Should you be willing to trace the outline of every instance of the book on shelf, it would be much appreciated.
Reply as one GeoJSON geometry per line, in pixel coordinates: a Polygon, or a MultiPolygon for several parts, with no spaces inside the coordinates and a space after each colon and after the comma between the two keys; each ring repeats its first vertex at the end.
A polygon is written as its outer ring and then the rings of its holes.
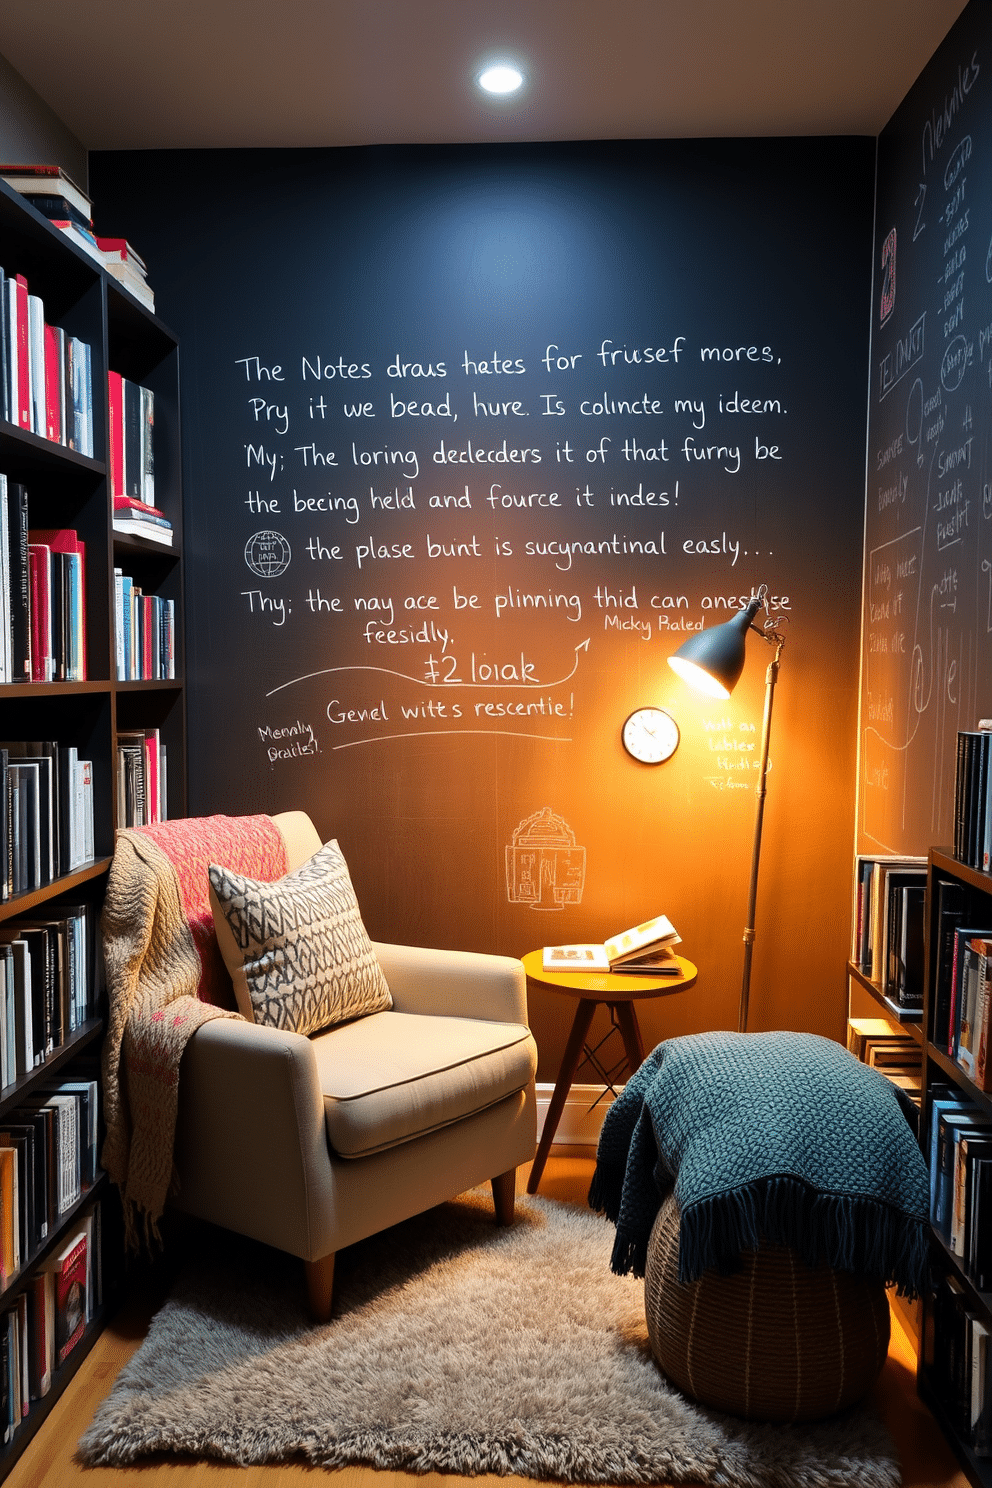
{"type": "Polygon", "coordinates": [[[932,1026],[929,1031],[932,1041],[945,1051],[949,1048],[950,1031],[951,990],[954,964],[955,932],[963,926],[970,909],[968,890],[960,881],[937,878],[935,885],[936,900],[934,934],[936,944],[933,995],[932,1026]]]}
{"type": "Polygon", "coordinates": [[[53,211],[45,213],[62,234],[83,251],[97,264],[103,265],[103,259],[90,227],[78,220],[78,216],[70,212],[54,210],[59,204],[58,199],[53,199],[53,211]]]}
{"type": "Polygon", "coordinates": [[[950,1161],[952,1175],[951,1182],[951,1213],[949,1242],[951,1251],[964,1261],[968,1254],[970,1242],[970,1233],[975,1223],[972,1184],[975,1164],[980,1160],[992,1160],[992,1131],[972,1131],[959,1126],[951,1134],[952,1155],[950,1161]]]}
{"type": "Polygon", "coordinates": [[[86,593],[85,544],[74,529],[36,529],[29,526],[27,489],[0,476],[0,523],[2,530],[3,577],[0,581],[0,680],[9,682],[86,681],[86,593]]]}
{"type": "Polygon", "coordinates": [[[0,264],[0,413],[7,421],[54,443],[64,445],[93,458],[94,436],[92,393],[92,353],[89,345],[46,318],[44,300],[32,292],[25,275],[8,273],[0,264]]]}
{"type": "Polygon", "coordinates": [[[955,1007],[955,1025],[953,1047],[953,1056],[960,1067],[974,1080],[977,1072],[977,1060],[984,1006],[987,1001],[987,981],[992,953],[992,939],[983,935],[973,935],[964,939],[959,947],[960,969],[955,1007]]]}
{"type": "Polygon", "coordinates": [[[69,204],[75,212],[89,224],[92,219],[92,200],[62,167],[53,164],[37,163],[23,164],[9,163],[0,165],[0,176],[16,191],[25,196],[41,209],[38,199],[57,198],[69,204]]]}
{"type": "Polygon", "coordinates": [[[937,967],[935,979],[935,1040],[972,1080],[984,1089],[987,1081],[992,1082],[992,1069],[988,1061],[989,1019],[992,1014],[992,927],[954,924],[947,932],[948,947],[938,944],[937,967]]]}
{"type": "Polygon", "coordinates": [[[866,1062],[868,1052],[874,1042],[897,1039],[901,1042],[911,1043],[910,1036],[895,1032],[891,1022],[882,1016],[849,1017],[847,1032],[847,1048],[862,1062],[866,1062]]]}
{"type": "Polygon", "coordinates": [[[81,1163],[79,1147],[79,1103],[77,1098],[69,1093],[33,1089],[24,1098],[22,1105],[24,1111],[33,1111],[43,1115],[46,1148],[48,1189],[45,1198],[50,1230],[81,1197],[81,1163]]]}
{"type": "Polygon", "coordinates": [[[29,293],[27,298],[28,306],[28,360],[31,413],[30,428],[35,433],[47,438],[45,371],[45,315],[43,302],[39,296],[29,293]]]}
{"type": "Polygon", "coordinates": [[[891,1083],[904,1090],[918,1109],[921,1103],[922,1051],[920,1042],[908,1034],[898,1031],[884,1018],[849,1018],[847,1036],[847,1046],[850,1052],[863,1063],[875,1068],[891,1083]]]}
{"type": "Polygon", "coordinates": [[[32,978],[28,943],[20,935],[15,925],[2,925],[0,929],[0,947],[3,951],[4,984],[8,1066],[4,1073],[10,1077],[4,1082],[10,1084],[17,1078],[31,1073],[35,1065],[33,1042],[34,1018],[32,1000],[32,978]]]}
{"type": "Polygon", "coordinates": [[[921,1359],[922,1369],[934,1394],[939,1400],[954,1431],[977,1459],[987,1459],[992,1453],[992,1386],[990,1376],[989,1325],[969,1299],[959,1278],[949,1270],[935,1276],[931,1297],[929,1322],[921,1359]]]}
{"type": "Polygon", "coordinates": [[[4,898],[40,886],[78,868],[93,857],[93,799],[91,762],[79,760],[76,748],[45,740],[0,741],[0,840],[7,844],[6,873],[0,875],[4,898]]]}
{"type": "Polygon", "coordinates": [[[3,630],[4,680],[10,682],[29,682],[31,678],[31,643],[29,521],[27,489],[21,483],[12,481],[0,472],[0,513],[4,518],[7,565],[3,590],[4,612],[2,616],[3,630]]]}
{"type": "Polygon", "coordinates": [[[61,327],[46,324],[42,321],[43,336],[44,416],[47,438],[53,443],[68,444],[67,411],[66,357],[67,353],[66,334],[61,327]]]}
{"type": "Polygon", "coordinates": [[[155,304],[154,293],[147,281],[147,269],[145,263],[126,239],[96,235],[96,242],[101,261],[108,272],[141,301],[149,311],[154,312],[155,304]]]}
{"type": "Polygon", "coordinates": [[[977,729],[958,730],[955,769],[953,831],[953,849],[955,857],[972,868],[988,872],[992,866],[992,734],[989,720],[981,720],[977,729]]]}
{"type": "Polygon", "coordinates": [[[163,525],[161,519],[141,517],[137,512],[115,512],[113,520],[113,530],[122,536],[142,538],[170,548],[173,544],[173,532],[170,524],[163,525]]]}
{"type": "Polygon", "coordinates": [[[661,915],[615,935],[602,944],[579,944],[544,947],[542,959],[543,970],[574,972],[593,970],[609,970],[626,974],[681,975],[681,966],[674,949],[681,939],[668,917],[661,915]]]}
{"type": "MultiPolygon", "coordinates": [[[[129,497],[154,506],[154,392],[112,370],[108,374],[108,399],[110,439],[110,480],[112,498],[129,497]]],[[[115,508],[115,524],[126,515],[115,508]]]]}
{"type": "Polygon", "coordinates": [[[137,498],[126,496],[114,496],[113,501],[113,506],[115,513],[119,513],[122,517],[129,512],[133,512],[143,520],[152,521],[157,525],[165,525],[171,528],[171,523],[160,508],[151,503],[137,498]]]}
{"type": "Polygon", "coordinates": [[[0,1429],[4,1442],[10,1443],[29,1411],[31,1403],[40,1400],[51,1391],[54,1373],[77,1346],[101,1301],[101,1206],[97,1202],[74,1225],[52,1255],[46,1258],[25,1284],[20,1294],[10,1300],[0,1314],[0,1429]]]}
{"type": "Polygon", "coordinates": [[[150,825],[167,819],[167,751],[157,729],[119,731],[117,738],[118,767],[117,772],[117,818],[120,825],[131,827],[150,825]]]}
{"type": "Polygon", "coordinates": [[[988,1117],[969,1103],[961,1105],[941,1102],[932,1113],[933,1128],[930,1135],[930,1149],[933,1162],[932,1187],[931,1222],[950,1247],[951,1240],[955,1186],[955,1161],[958,1141],[962,1133],[982,1138],[992,1135],[992,1126],[988,1117]]]}
{"type": "Polygon", "coordinates": [[[53,647],[52,552],[47,545],[29,541],[30,620],[31,628],[31,681],[36,682],[49,682],[55,679],[55,661],[53,647]]]}
{"type": "Polygon", "coordinates": [[[88,1304],[87,1297],[88,1268],[87,1261],[87,1234],[85,1229],[77,1229],[46,1263],[46,1268],[52,1272],[54,1292],[54,1358],[56,1365],[61,1365],[81,1339],[85,1330],[88,1304]]]}
{"type": "Polygon", "coordinates": [[[9,421],[21,428],[31,430],[32,425],[28,283],[24,274],[5,275],[6,312],[4,323],[9,395],[9,421]]]}
{"type": "Polygon", "coordinates": [[[50,1054],[62,1047],[95,1012],[95,912],[91,904],[69,906],[58,903],[50,918],[14,919],[0,925],[0,1087],[5,1088],[43,1063],[50,1054]]]}
{"type": "Polygon", "coordinates": [[[14,1154],[17,1203],[15,1207],[14,1222],[18,1230],[18,1247],[22,1268],[35,1247],[35,1218],[32,1188],[34,1131],[29,1128],[9,1126],[0,1131],[0,1148],[9,1148],[14,1154]]]}
{"type": "Polygon", "coordinates": [[[123,570],[114,568],[114,632],[117,680],[171,680],[175,678],[175,601],[156,595],[146,595],[123,570]]]}
{"type": "Polygon", "coordinates": [[[30,1288],[31,1319],[29,1344],[30,1398],[35,1401],[42,1399],[50,1391],[55,1358],[54,1280],[52,1271],[41,1267],[32,1277],[30,1288]]]}
{"type": "Polygon", "coordinates": [[[29,1123],[6,1122],[0,1130],[0,1146],[10,1146],[17,1154],[18,1185],[22,1199],[21,1210],[21,1254],[28,1256],[38,1249],[44,1237],[41,1228],[41,1216],[35,1200],[35,1183],[37,1164],[35,1149],[36,1135],[35,1127],[29,1123]]]}
{"type": "Polygon", "coordinates": [[[0,1147],[0,1260],[2,1264],[2,1287],[8,1287],[20,1270],[21,1255],[20,1248],[19,1193],[16,1152],[13,1148],[0,1147]]]}
{"type": "Polygon", "coordinates": [[[86,648],[86,545],[75,529],[29,528],[29,542],[49,550],[51,561],[52,629],[55,679],[67,681],[87,681],[86,648]]]}
{"type": "Polygon", "coordinates": [[[924,968],[923,933],[925,913],[926,859],[921,857],[895,857],[859,856],[856,863],[853,927],[852,960],[862,974],[878,985],[882,995],[906,1010],[922,1009],[924,968]]]}

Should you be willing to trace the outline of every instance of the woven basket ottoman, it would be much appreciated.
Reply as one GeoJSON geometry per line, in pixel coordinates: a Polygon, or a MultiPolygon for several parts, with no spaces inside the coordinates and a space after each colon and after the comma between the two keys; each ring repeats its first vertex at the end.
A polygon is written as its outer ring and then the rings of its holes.
{"type": "Polygon", "coordinates": [[[884,1284],[823,1266],[812,1270],[788,1247],[770,1245],[743,1255],[742,1270],[727,1277],[711,1270],[689,1284],[678,1281],[679,1215],[673,1194],[668,1196],[660,1209],[650,1237],[645,1272],[645,1307],[650,1344],[657,1364],[676,1388],[705,1406],[752,1420],[783,1423],[820,1419],[855,1402],[869,1391],[885,1362],[889,1338],[889,1313],[884,1284]]]}

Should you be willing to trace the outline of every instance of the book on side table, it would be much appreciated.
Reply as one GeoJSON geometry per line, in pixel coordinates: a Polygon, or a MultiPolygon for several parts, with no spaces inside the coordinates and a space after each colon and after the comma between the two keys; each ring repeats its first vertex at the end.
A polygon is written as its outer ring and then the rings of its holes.
{"type": "Polygon", "coordinates": [[[640,925],[618,933],[603,944],[574,944],[544,947],[542,964],[545,971],[569,972],[612,971],[625,974],[666,975],[680,975],[680,965],[674,947],[681,943],[681,938],[666,915],[660,915],[640,925]]]}

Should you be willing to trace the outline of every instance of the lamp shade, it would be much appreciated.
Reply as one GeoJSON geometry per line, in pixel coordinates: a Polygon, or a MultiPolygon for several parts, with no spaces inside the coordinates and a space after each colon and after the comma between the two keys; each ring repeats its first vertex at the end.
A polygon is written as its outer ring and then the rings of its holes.
{"type": "Polygon", "coordinates": [[[669,665],[689,684],[708,695],[723,698],[729,697],[739,679],[744,666],[747,632],[755,615],[763,605],[762,598],[753,598],[730,621],[696,633],[689,637],[669,659],[669,665]]]}

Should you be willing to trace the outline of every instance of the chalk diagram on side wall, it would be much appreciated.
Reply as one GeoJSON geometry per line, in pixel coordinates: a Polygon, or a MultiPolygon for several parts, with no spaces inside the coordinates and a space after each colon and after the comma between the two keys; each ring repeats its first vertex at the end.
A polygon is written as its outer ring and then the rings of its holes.
{"type": "Polygon", "coordinates": [[[505,868],[508,902],[528,905],[535,910],[556,910],[581,903],[585,883],[586,848],[576,844],[575,833],[560,815],[546,806],[520,822],[513,832],[512,843],[505,848],[505,868]]]}

